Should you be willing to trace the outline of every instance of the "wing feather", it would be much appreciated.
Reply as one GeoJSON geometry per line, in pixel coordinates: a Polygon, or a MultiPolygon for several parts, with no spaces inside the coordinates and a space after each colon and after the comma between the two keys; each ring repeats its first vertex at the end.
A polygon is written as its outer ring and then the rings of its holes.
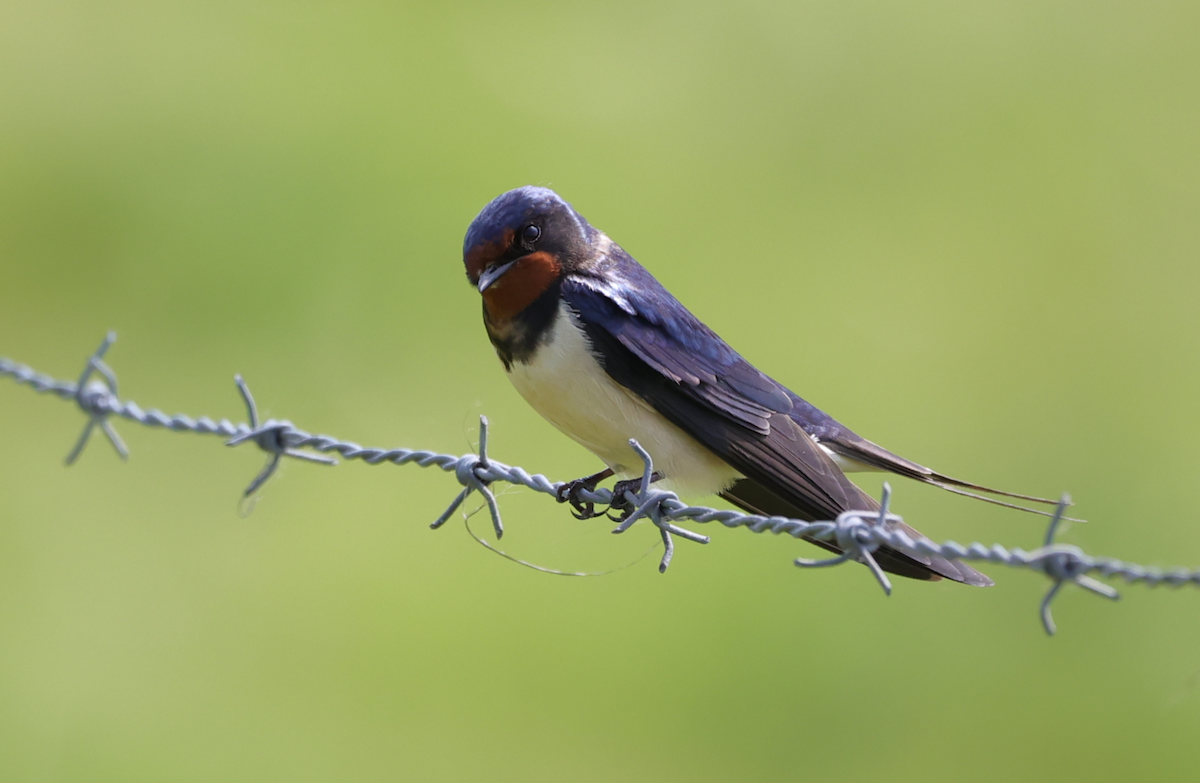
{"type": "Polygon", "coordinates": [[[756,369],[674,300],[664,291],[651,303],[624,292],[629,309],[622,308],[591,285],[574,284],[569,276],[563,286],[564,301],[578,312],[592,346],[609,375],[738,470],[791,500],[813,519],[832,519],[850,507],[850,499],[860,500],[861,494],[799,425],[786,415],[792,406],[786,390],[756,369]],[[758,399],[747,398],[728,379],[739,378],[739,387],[756,388],[758,399]],[[688,330],[669,329],[664,313],[679,322],[687,320],[688,330]],[[655,319],[641,314],[652,309],[655,319]],[[775,400],[789,400],[787,407],[775,400]]]}
{"type": "MultiPolygon", "coordinates": [[[[645,276],[633,290],[622,290],[619,300],[605,295],[603,284],[595,280],[579,281],[567,276],[562,285],[562,297],[578,314],[594,351],[608,374],[745,476],[723,495],[746,510],[812,520],[834,519],[845,510],[877,510],[877,503],[849,480],[791,413],[797,396],[756,369],[712,332],[639,268],[645,276]]],[[[936,579],[942,576],[971,584],[991,584],[987,577],[964,564],[881,547],[877,559],[885,570],[914,578],[936,579]]],[[[828,549],[838,550],[827,542],[815,542],[828,549]]]]}

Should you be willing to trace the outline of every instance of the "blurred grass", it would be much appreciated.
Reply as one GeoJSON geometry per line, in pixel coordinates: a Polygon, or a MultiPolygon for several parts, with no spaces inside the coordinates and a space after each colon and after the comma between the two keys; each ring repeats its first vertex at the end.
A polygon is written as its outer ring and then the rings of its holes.
{"type": "MultiPolygon", "coordinates": [[[[1200,542],[1187,511],[1197,472],[1200,201],[1198,6],[1184,3],[785,3],[563,4],[29,3],[0,3],[0,353],[71,378],[108,327],[122,334],[110,356],[129,398],[170,411],[241,418],[231,375],[245,373],[265,413],[364,443],[467,452],[480,412],[492,418],[496,458],[562,479],[594,470],[594,460],[543,424],[510,390],[479,326],[478,298],[463,281],[458,251],[466,224],[492,196],[522,183],[550,184],[654,271],[683,301],[760,366],[868,437],[955,475],[1037,494],[1071,490],[1090,523],[1065,536],[1095,552],[1166,565],[1200,562],[1200,542]]],[[[97,442],[69,472],[60,465],[82,422],[67,405],[0,386],[0,742],[0,780],[461,780],[946,779],[1172,778],[1193,765],[1200,718],[1195,594],[1129,589],[1117,606],[1066,590],[1056,605],[1061,634],[1048,642],[1035,621],[1041,580],[1001,571],[990,591],[904,583],[888,601],[860,568],[801,574],[788,561],[805,549],[786,540],[715,529],[709,547],[683,545],[665,578],[649,558],[607,577],[563,580],[521,569],[484,551],[453,525],[436,535],[425,528],[456,492],[452,478],[412,468],[286,466],[247,521],[236,515],[237,496],[262,458],[208,439],[121,427],[134,456],[122,465],[97,442]]],[[[566,570],[615,568],[639,557],[654,536],[612,537],[523,492],[503,497],[511,553],[566,570]]],[[[897,508],[929,535],[1033,546],[1043,534],[1037,521],[899,483],[897,508]]]]}

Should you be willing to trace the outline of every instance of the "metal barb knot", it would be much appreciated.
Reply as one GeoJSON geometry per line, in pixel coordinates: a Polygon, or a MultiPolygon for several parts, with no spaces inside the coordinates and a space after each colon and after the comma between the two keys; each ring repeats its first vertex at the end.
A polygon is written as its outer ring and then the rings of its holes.
{"type": "Polygon", "coordinates": [[[797,558],[794,562],[798,567],[813,568],[833,566],[853,560],[867,565],[887,596],[892,594],[892,584],[872,554],[881,545],[875,534],[877,527],[887,529],[893,521],[900,521],[900,517],[889,513],[891,490],[890,484],[884,482],[879,512],[848,510],[839,515],[834,525],[835,542],[843,553],[835,557],[824,559],[797,558]]]}
{"type": "Polygon", "coordinates": [[[429,526],[433,529],[438,529],[454,514],[471,493],[477,491],[483,496],[488,507],[497,540],[503,536],[503,526],[497,501],[489,486],[493,481],[481,475],[491,467],[487,457],[488,434],[488,421],[485,415],[480,417],[479,455],[464,455],[456,461],[454,470],[456,478],[464,488],[446,510],[429,526]]]}
{"type": "Polygon", "coordinates": [[[1082,549],[1076,546],[1053,544],[1065,510],[1072,503],[1069,494],[1063,493],[1048,526],[1043,548],[1035,553],[1041,569],[1053,582],[1040,604],[1040,615],[1046,634],[1053,636],[1056,629],[1051,610],[1052,602],[1066,582],[1071,582],[1085,589],[1114,601],[1120,598],[1118,591],[1104,583],[1086,576],[1091,566],[1082,549]]]}
{"type": "MultiPolygon", "coordinates": [[[[625,490],[626,500],[630,503],[633,509],[612,532],[616,534],[623,533],[639,519],[648,518],[659,530],[664,546],[664,554],[660,562],[659,571],[665,573],[673,558],[674,550],[673,534],[694,542],[704,544],[709,543],[710,538],[670,523],[664,516],[664,504],[672,501],[679,502],[677,494],[670,491],[653,489],[652,484],[654,473],[653,460],[649,452],[634,439],[630,439],[629,444],[644,462],[644,469],[639,491],[625,490]]],[[[613,498],[613,502],[621,502],[621,498],[613,498]]]]}
{"type": "Polygon", "coordinates": [[[78,406],[88,417],[88,421],[75,445],[64,461],[68,466],[74,464],[86,446],[95,428],[99,427],[122,459],[128,459],[129,451],[107,417],[119,406],[117,374],[103,361],[103,356],[116,339],[116,333],[110,331],[88,361],[77,383],[74,398],[78,406]],[[89,381],[93,373],[99,373],[103,379],[89,381]]]}
{"type": "MultiPolygon", "coordinates": [[[[250,421],[250,431],[238,435],[225,442],[227,446],[236,446],[251,440],[269,456],[264,467],[243,492],[243,501],[248,500],[276,471],[283,456],[326,465],[337,465],[336,459],[320,455],[309,454],[290,447],[287,436],[296,429],[291,422],[270,419],[260,425],[256,404],[247,384],[240,374],[235,376],[235,381],[245,403],[250,421]]],[[[243,508],[243,515],[248,516],[253,509],[253,502],[243,508]]]]}

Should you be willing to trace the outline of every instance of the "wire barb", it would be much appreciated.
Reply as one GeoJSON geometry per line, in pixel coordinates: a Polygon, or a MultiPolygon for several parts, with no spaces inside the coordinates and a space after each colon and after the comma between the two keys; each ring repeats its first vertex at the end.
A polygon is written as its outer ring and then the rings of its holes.
{"type": "Polygon", "coordinates": [[[612,532],[616,535],[625,531],[641,518],[649,518],[655,526],[659,528],[664,544],[664,554],[659,567],[660,573],[665,573],[673,557],[674,551],[673,534],[694,542],[704,544],[710,543],[709,537],[693,532],[672,524],[664,518],[664,505],[672,502],[680,503],[678,496],[674,492],[652,489],[652,483],[654,475],[653,460],[648,451],[635,439],[630,439],[629,444],[644,462],[644,469],[639,491],[635,493],[631,489],[625,490],[625,498],[634,509],[612,532]]]}
{"type": "Polygon", "coordinates": [[[479,455],[466,455],[460,458],[455,466],[455,475],[464,488],[446,510],[431,525],[431,529],[438,529],[452,516],[471,493],[477,491],[483,496],[488,507],[494,530],[498,539],[502,538],[504,532],[499,507],[495,497],[489,486],[493,481],[483,475],[490,467],[487,452],[489,423],[487,417],[480,415],[479,455]]]}
{"type": "Polygon", "coordinates": [[[1088,568],[1087,558],[1080,548],[1067,545],[1055,545],[1054,540],[1066,509],[1072,503],[1069,494],[1063,493],[1049,522],[1042,549],[1045,555],[1042,561],[1042,570],[1053,582],[1040,604],[1040,617],[1047,635],[1052,636],[1057,632],[1050,605],[1065,583],[1070,581],[1085,589],[1114,601],[1120,598],[1118,591],[1108,585],[1085,575],[1088,568]]]}
{"type": "MultiPolygon", "coordinates": [[[[251,440],[269,455],[264,467],[243,492],[243,500],[249,500],[254,494],[276,471],[283,456],[326,465],[337,465],[337,460],[333,458],[310,454],[291,448],[288,443],[288,434],[295,430],[291,422],[271,419],[260,426],[256,404],[248,385],[239,373],[235,378],[235,382],[246,406],[250,423],[250,429],[226,441],[226,445],[233,447],[251,440]]],[[[253,503],[243,507],[243,514],[248,515],[253,509],[253,503]]]]}
{"type": "Polygon", "coordinates": [[[903,521],[900,517],[889,512],[892,491],[889,483],[884,481],[879,512],[851,511],[843,512],[835,522],[834,539],[843,553],[835,557],[821,560],[798,558],[793,562],[797,567],[816,568],[839,565],[852,559],[867,565],[887,596],[892,594],[892,584],[873,556],[880,543],[871,536],[874,529],[888,530],[892,522],[903,521]],[[866,520],[870,516],[875,516],[878,529],[866,520]]]}
{"type": "MultiPolygon", "coordinates": [[[[1041,572],[1053,582],[1040,604],[1042,622],[1049,635],[1055,631],[1050,605],[1067,581],[1114,601],[1118,591],[1090,575],[1153,586],[1200,587],[1200,569],[1159,569],[1088,554],[1078,547],[1054,543],[1070,498],[1064,494],[1052,515],[1042,547],[1030,552],[979,543],[935,542],[921,535],[914,539],[896,525],[902,518],[889,512],[892,490],[886,483],[878,511],[846,511],[835,520],[807,521],[685,504],[675,493],[651,487],[655,477],[652,456],[634,440],[629,442],[645,463],[638,491],[626,486],[619,500],[631,510],[613,532],[619,533],[646,517],[658,528],[665,548],[659,571],[666,571],[674,554],[675,536],[706,544],[710,538],[673,524],[685,519],[702,524],[714,522],[726,527],[835,543],[843,554],[826,560],[796,559],[796,565],[810,568],[831,566],[855,560],[867,566],[888,595],[892,586],[872,555],[881,546],[954,560],[981,561],[1041,572]]],[[[369,448],[328,436],[309,433],[284,420],[260,422],[253,396],[240,376],[235,378],[250,420],[249,424],[180,415],[169,416],[157,409],[143,411],[135,402],[119,400],[116,375],[103,359],[117,336],[110,332],[90,358],[78,382],[58,380],[0,356],[0,377],[8,377],[41,393],[73,401],[88,417],[88,422],[67,463],[76,461],[96,427],[100,427],[122,458],[129,453],[108,419],[114,415],[145,426],[225,437],[230,447],[252,440],[269,455],[267,464],[242,495],[249,499],[274,474],[283,456],[324,464],[337,464],[331,453],[371,465],[412,463],[453,473],[463,488],[448,509],[431,526],[440,528],[474,491],[483,495],[498,539],[504,534],[499,507],[490,485],[502,481],[556,497],[566,485],[490,459],[488,452],[488,420],[480,417],[480,453],[461,456],[407,448],[369,448]]],[[[582,487],[575,493],[581,502],[611,505],[615,498],[610,490],[582,487]]]]}
{"type": "Polygon", "coordinates": [[[94,430],[99,427],[122,459],[127,460],[130,453],[108,418],[118,401],[118,382],[115,372],[103,361],[103,357],[118,335],[113,331],[109,331],[95,352],[89,358],[81,375],[75,386],[74,398],[79,408],[89,417],[78,440],[64,461],[67,466],[73,465],[87,445],[94,430]],[[89,381],[93,373],[100,373],[102,381],[89,381]]]}

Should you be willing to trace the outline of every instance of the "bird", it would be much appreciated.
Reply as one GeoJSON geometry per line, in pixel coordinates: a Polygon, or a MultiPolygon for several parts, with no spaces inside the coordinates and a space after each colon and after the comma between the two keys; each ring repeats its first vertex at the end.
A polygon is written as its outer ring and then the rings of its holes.
{"type": "MultiPolygon", "coordinates": [[[[750,514],[831,521],[847,510],[879,511],[879,503],[845,475],[864,470],[885,471],[1006,506],[1032,510],[977,493],[1051,504],[1051,500],[996,490],[954,478],[897,455],[860,436],[752,365],[667,291],[649,271],[551,189],[527,185],[504,193],[487,204],[472,221],[464,237],[463,260],[468,281],[481,294],[484,325],[492,346],[516,391],[549,423],[600,459],[605,469],[564,485],[577,510],[586,510],[575,492],[613,476],[638,485],[644,464],[629,442],[634,438],[653,458],[658,485],[682,496],[718,495],[750,514]]],[[[973,586],[990,586],[993,580],[965,563],[883,544],[872,555],[883,571],[923,581],[946,579],[973,586]]],[[[841,555],[836,543],[811,538],[810,542],[841,555]]],[[[911,526],[896,524],[913,539],[920,536],[911,526]]]]}

